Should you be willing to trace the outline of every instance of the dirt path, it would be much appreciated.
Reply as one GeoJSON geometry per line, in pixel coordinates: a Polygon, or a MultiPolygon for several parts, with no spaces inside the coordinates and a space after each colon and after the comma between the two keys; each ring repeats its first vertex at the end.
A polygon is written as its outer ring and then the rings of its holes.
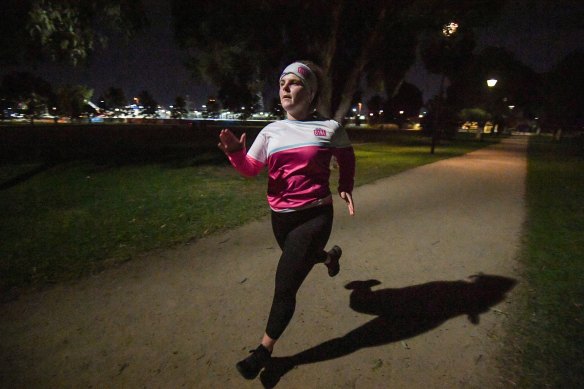
{"type": "MultiPolygon", "coordinates": [[[[324,266],[315,267],[299,293],[296,315],[277,347],[275,364],[263,377],[284,388],[501,388],[494,358],[500,346],[507,304],[513,296],[512,279],[518,277],[515,268],[524,214],[524,191],[526,167],[525,138],[514,138],[467,155],[415,169],[356,189],[357,217],[349,218],[342,204],[336,203],[336,221],[330,244],[339,243],[344,249],[341,272],[334,280],[328,277],[324,266]],[[467,277],[481,273],[486,275],[473,281],[467,277]]],[[[64,285],[0,306],[0,387],[13,388],[117,387],[176,388],[261,388],[260,380],[246,381],[239,377],[233,364],[257,345],[263,330],[271,298],[274,271],[279,253],[267,219],[172,250],[150,253],[139,259],[72,285],[64,285]]]]}

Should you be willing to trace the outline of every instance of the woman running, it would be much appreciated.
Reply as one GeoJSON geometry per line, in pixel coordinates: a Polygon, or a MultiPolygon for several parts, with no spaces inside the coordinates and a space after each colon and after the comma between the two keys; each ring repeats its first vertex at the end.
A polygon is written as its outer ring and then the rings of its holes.
{"type": "Polygon", "coordinates": [[[341,248],[334,245],[329,252],[324,250],[330,236],[333,220],[333,202],[329,184],[331,157],[335,157],[339,167],[338,193],[347,204],[350,215],[355,213],[352,196],[355,168],[354,152],[344,128],[336,121],[323,118],[316,112],[322,73],[317,65],[308,61],[299,61],[291,64],[285,68],[280,77],[279,95],[282,107],[286,112],[286,119],[271,123],[260,132],[250,149],[246,151],[245,134],[238,138],[228,129],[223,129],[220,133],[219,149],[223,150],[236,170],[245,176],[256,176],[266,165],[269,174],[267,196],[270,208],[273,232],[282,252],[276,271],[274,296],[265,332],[259,346],[246,358],[237,363],[236,367],[245,379],[254,379],[269,361],[275,344],[290,322],[295,310],[297,292],[314,265],[321,262],[327,266],[329,276],[334,277],[340,270],[339,259],[342,253],[341,248]]]}

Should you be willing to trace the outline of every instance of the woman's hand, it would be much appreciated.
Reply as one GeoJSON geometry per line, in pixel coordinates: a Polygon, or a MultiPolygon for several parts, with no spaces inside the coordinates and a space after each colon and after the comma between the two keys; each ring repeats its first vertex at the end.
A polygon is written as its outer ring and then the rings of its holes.
{"type": "Polygon", "coordinates": [[[340,192],[340,196],[347,204],[350,216],[354,216],[355,214],[355,210],[354,203],[352,198],[352,194],[348,192],[340,192]]]}
{"type": "Polygon", "coordinates": [[[236,152],[240,150],[245,149],[246,135],[244,132],[239,139],[228,129],[222,129],[219,135],[220,143],[218,143],[218,147],[226,154],[230,154],[236,152]]]}

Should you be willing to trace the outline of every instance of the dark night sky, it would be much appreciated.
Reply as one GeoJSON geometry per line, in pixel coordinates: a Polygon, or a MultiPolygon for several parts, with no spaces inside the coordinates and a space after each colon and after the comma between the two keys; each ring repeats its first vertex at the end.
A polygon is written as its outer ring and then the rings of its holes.
{"type": "MultiPolygon", "coordinates": [[[[568,0],[546,1],[540,1],[538,7],[531,0],[510,0],[499,18],[488,27],[477,32],[478,43],[476,48],[476,52],[487,46],[497,46],[505,48],[514,54],[515,58],[539,73],[548,71],[567,54],[577,49],[584,50],[584,2],[568,0]]],[[[435,95],[438,91],[441,76],[429,74],[424,70],[422,65],[418,62],[409,71],[406,80],[413,83],[423,91],[425,101],[435,95]]]]}
{"type": "MultiPolygon", "coordinates": [[[[151,26],[128,45],[118,42],[111,42],[109,48],[98,53],[89,68],[72,68],[61,65],[45,65],[33,71],[56,86],[65,83],[79,83],[94,88],[94,100],[110,86],[122,87],[128,99],[146,89],[162,105],[172,105],[176,96],[189,96],[198,107],[205,102],[208,95],[213,93],[213,88],[195,83],[182,63],[183,56],[174,42],[170,16],[170,2],[145,0],[147,7],[151,12],[151,26]]],[[[541,6],[534,6],[533,2],[525,0],[511,0],[496,23],[479,32],[478,50],[488,45],[505,47],[512,52],[518,59],[538,72],[548,71],[555,63],[572,50],[583,48],[584,29],[581,21],[584,17],[584,2],[565,0],[539,2],[541,6]]],[[[440,76],[428,74],[418,61],[408,72],[406,80],[418,86],[424,93],[425,101],[436,94],[440,76]]]]}

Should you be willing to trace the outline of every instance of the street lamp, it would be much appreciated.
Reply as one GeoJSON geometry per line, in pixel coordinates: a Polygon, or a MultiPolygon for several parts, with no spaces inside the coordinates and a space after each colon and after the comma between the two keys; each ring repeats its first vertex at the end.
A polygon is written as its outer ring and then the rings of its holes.
{"type": "Polygon", "coordinates": [[[455,34],[458,28],[458,24],[455,22],[451,22],[446,24],[443,26],[442,32],[444,36],[448,37],[455,34]]]}
{"type": "MultiPolygon", "coordinates": [[[[491,110],[492,120],[491,120],[493,130],[495,127],[494,112],[492,112],[494,109],[494,103],[492,94],[489,94],[490,110],[491,110]]],[[[498,80],[494,78],[491,78],[486,81],[488,87],[492,90],[495,86],[497,84],[498,80]]],[[[478,140],[482,140],[482,131],[483,131],[480,127],[477,132],[477,138],[478,140]]]]}
{"type": "MultiPolygon", "coordinates": [[[[440,135],[440,130],[436,128],[440,125],[440,111],[444,102],[444,87],[446,75],[445,70],[446,65],[444,57],[447,53],[442,52],[442,73],[439,92],[439,97],[437,105],[435,109],[435,116],[433,120],[434,124],[432,130],[431,150],[431,154],[434,154],[436,144],[440,135]]],[[[442,34],[446,41],[445,50],[447,52],[450,48],[450,40],[457,32],[459,25],[453,21],[443,25],[442,30],[442,34]]]]}

